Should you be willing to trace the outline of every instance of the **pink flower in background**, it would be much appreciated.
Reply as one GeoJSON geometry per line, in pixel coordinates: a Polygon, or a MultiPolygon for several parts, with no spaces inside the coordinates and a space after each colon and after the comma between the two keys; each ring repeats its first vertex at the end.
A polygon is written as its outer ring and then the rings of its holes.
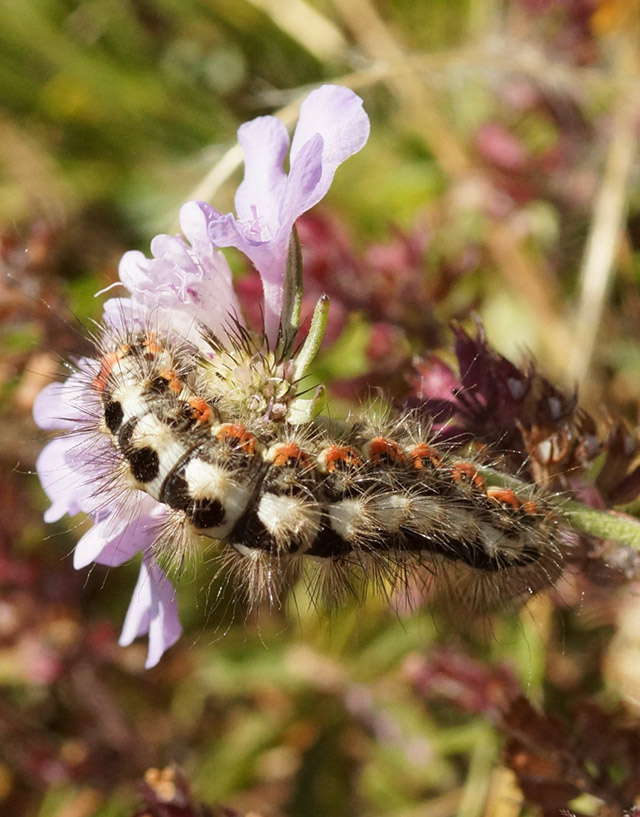
{"type": "Polygon", "coordinates": [[[526,168],[529,157],[526,148],[519,139],[518,139],[498,122],[489,121],[482,124],[478,129],[475,135],[475,147],[483,158],[503,171],[516,173],[522,171],[526,168]]]}
{"type": "MultiPolygon", "coordinates": [[[[261,117],[241,127],[238,133],[246,158],[246,176],[235,197],[239,219],[222,215],[202,202],[187,202],[180,211],[181,236],[159,235],[151,243],[151,259],[137,251],[125,252],[119,267],[120,282],[129,292],[131,297],[109,299],[104,306],[106,323],[128,331],[149,325],[185,338],[208,354],[213,354],[202,338],[202,326],[217,334],[223,333],[230,320],[242,320],[228,264],[218,247],[234,246],[245,252],[263,277],[265,330],[269,340],[275,341],[283,300],[283,285],[289,239],[295,219],[325,195],[338,165],[364,145],[370,128],[360,100],[351,90],[325,85],[305,99],[292,145],[289,176],[281,168],[290,141],[283,123],[273,117],[261,117]]],[[[97,390],[90,385],[100,370],[100,360],[84,358],[77,362],[77,371],[64,382],[49,385],[39,394],[34,407],[35,422],[43,429],[64,432],[45,446],[36,463],[40,480],[52,504],[44,516],[49,523],[84,511],[95,523],[74,548],[74,565],[78,570],[93,562],[116,567],[142,551],[142,565],[119,642],[124,646],[148,633],[149,649],[146,666],[153,667],[181,634],[174,588],[154,558],[152,546],[168,515],[168,508],[142,491],[128,490],[125,499],[113,486],[119,457],[109,437],[98,430],[104,415],[97,390]]]]}

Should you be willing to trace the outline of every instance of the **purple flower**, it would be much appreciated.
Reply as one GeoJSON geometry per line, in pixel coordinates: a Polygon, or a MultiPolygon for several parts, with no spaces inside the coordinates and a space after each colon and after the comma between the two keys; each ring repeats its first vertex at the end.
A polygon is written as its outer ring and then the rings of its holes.
{"type": "Polygon", "coordinates": [[[203,325],[217,334],[223,329],[230,316],[240,317],[240,313],[232,283],[232,275],[226,260],[220,251],[214,247],[207,233],[207,218],[201,206],[195,202],[187,202],[180,210],[180,226],[188,242],[181,236],[158,235],[151,241],[152,258],[148,259],[139,251],[127,251],[122,258],[119,267],[119,279],[133,297],[125,299],[111,299],[105,303],[105,318],[113,323],[130,325],[144,321],[145,316],[152,310],[155,325],[161,327],[165,324],[173,331],[196,345],[202,345],[202,335],[198,325],[203,325]]]}
{"type": "MultiPolygon", "coordinates": [[[[157,333],[165,331],[183,338],[211,356],[212,351],[203,338],[202,327],[219,336],[234,322],[242,321],[228,265],[218,246],[236,246],[247,254],[262,275],[265,301],[265,333],[274,341],[283,302],[283,287],[288,243],[294,220],[325,195],[338,165],[364,145],[370,125],[357,96],[345,88],[323,86],[305,99],[291,149],[290,172],[288,177],[281,167],[289,142],[285,126],[273,117],[262,117],[241,127],[238,135],[246,155],[246,177],[235,198],[239,219],[221,215],[205,203],[189,202],[180,209],[181,236],[158,235],[151,243],[151,259],[136,251],[124,253],[118,275],[131,297],[109,299],[105,304],[105,323],[121,332],[152,326],[157,333]]],[[[168,518],[168,508],[142,491],[124,487],[117,481],[120,455],[102,427],[103,415],[99,394],[92,384],[100,372],[101,360],[85,358],[77,362],[77,371],[62,383],[51,384],[40,393],[34,407],[34,417],[40,428],[65,432],[45,446],[38,459],[37,472],[52,504],[45,514],[46,522],[82,512],[91,516],[94,525],[79,541],[74,552],[74,567],[82,568],[93,562],[110,566],[120,565],[141,552],[143,564],[126,618],[120,641],[125,646],[141,635],[149,634],[148,668],[155,665],[181,634],[174,588],[153,557],[153,545],[168,518]]]]}
{"type": "Polygon", "coordinates": [[[208,222],[209,236],[217,247],[235,247],[249,257],[261,275],[264,293],[265,334],[272,345],[276,338],[283,301],[283,284],[290,235],[295,220],[324,197],[340,164],[363,147],[368,138],[370,126],[360,98],[346,87],[326,85],[309,94],[302,104],[299,121],[291,144],[288,176],[284,171],[283,164],[289,145],[288,131],[280,120],[271,116],[260,117],[239,127],[238,138],[245,155],[245,177],[235,196],[237,218],[232,214],[223,215],[208,205],[199,203],[208,222]]]}

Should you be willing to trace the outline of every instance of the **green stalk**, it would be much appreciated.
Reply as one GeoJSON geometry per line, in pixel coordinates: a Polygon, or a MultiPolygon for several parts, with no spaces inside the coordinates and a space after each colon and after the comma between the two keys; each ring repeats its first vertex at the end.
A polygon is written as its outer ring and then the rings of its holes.
{"type": "Polygon", "coordinates": [[[284,284],[284,298],[279,331],[278,352],[281,357],[287,357],[293,346],[299,327],[301,310],[303,281],[301,248],[297,231],[294,224],[290,238],[284,284]]]}

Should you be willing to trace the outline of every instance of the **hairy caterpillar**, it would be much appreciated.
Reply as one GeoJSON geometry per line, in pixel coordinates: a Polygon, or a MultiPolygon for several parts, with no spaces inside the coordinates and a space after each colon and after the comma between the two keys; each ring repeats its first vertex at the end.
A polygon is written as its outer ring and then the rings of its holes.
{"type": "Polygon", "coordinates": [[[250,606],[278,599],[282,589],[313,563],[306,580],[313,594],[327,595],[331,601],[365,578],[384,590],[405,585],[422,568],[426,577],[444,574],[464,601],[472,604],[479,595],[516,597],[539,590],[557,575],[560,562],[557,507],[528,487],[522,491],[488,485],[474,462],[435,446],[424,420],[410,412],[375,425],[365,417],[340,424],[323,419],[297,426],[288,421],[288,399],[297,391],[290,360],[280,358],[238,325],[224,342],[204,331],[206,353],[183,340],[146,327],[124,331],[104,330],[90,382],[96,433],[108,439],[112,467],[108,471],[109,490],[121,493],[124,503],[141,490],[168,511],[152,546],[161,564],[179,565],[207,539],[220,541],[224,561],[233,570],[250,606]]]}

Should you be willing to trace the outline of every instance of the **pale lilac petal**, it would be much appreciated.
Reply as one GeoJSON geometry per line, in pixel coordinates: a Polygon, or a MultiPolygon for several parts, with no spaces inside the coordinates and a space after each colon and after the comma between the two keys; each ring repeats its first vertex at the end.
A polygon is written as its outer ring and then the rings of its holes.
{"type": "Polygon", "coordinates": [[[169,308],[170,299],[167,299],[167,306],[162,305],[164,299],[149,297],[149,306],[145,306],[141,295],[126,299],[111,299],[105,302],[103,317],[105,323],[113,327],[115,331],[131,331],[134,327],[138,330],[146,329],[151,325],[157,334],[179,338],[197,347],[205,354],[211,349],[204,340],[200,330],[197,309],[181,309],[176,306],[169,308]]]}
{"type": "Polygon", "coordinates": [[[236,297],[232,285],[232,273],[226,259],[212,242],[209,236],[208,225],[220,215],[214,208],[203,202],[189,201],[181,207],[179,218],[182,232],[192,247],[196,257],[201,259],[204,274],[215,277],[217,286],[223,286],[224,291],[219,300],[236,304],[236,297]]]}
{"type": "Polygon", "coordinates": [[[281,203],[280,220],[282,232],[280,238],[283,248],[282,252],[285,264],[289,237],[293,224],[297,218],[323,196],[316,197],[318,186],[324,177],[324,142],[321,134],[315,134],[308,142],[303,145],[296,159],[292,164],[281,203]]]}
{"type": "MultiPolygon", "coordinates": [[[[119,271],[121,279],[132,295],[132,306],[138,306],[139,318],[153,314],[154,324],[180,335],[199,346],[203,344],[199,323],[218,333],[223,330],[230,316],[239,317],[239,307],[232,285],[232,276],[227,261],[213,243],[207,232],[207,223],[219,214],[203,204],[189,202],[181,209],[181,224],[191,243],[187,243],[182,236],[158,235],[151,241],[152,258],[148,259],[141,253],[126,253],[121,262],[119,271]]],[[[118,316],[120,298],[115,303],[105,302],[106,317],[117,326],[125,324],[131,319],[130,315],[118,316]]]]}
{"type": "Polygon", "coordinates": [[[132,298],[110,298],[103,305],[103,316],[105,324],[112,327],[116,333],[143,327],[147,318],[150,310],[145,306],[132,298]]]}
{"type": "Polygon", "coordinates": [[[290,154],[290,163],[292,171],[305,144],[317,133],[323,138],[322,177],[312,194],[307,200],[305,210],[310,208],[324,197],[330,186],[338,166],[364,146],[369,136],[370,126],[368,117],[362,106],[362,100],[351,90],[341,86],[325,85],[308,95],[301,105],[300,116],[292,142],[290,154]]]}
{"type": "MultiPolygon", "coordinates": [[[[285,268],[288,250],[288,235],[285,234],[286,242],[262,242],[256,243],[248,240],[240,231],[232,215],[223,217],[224,225],[220,233],[225,235],[224,239],[229,241],[223,246],[234,246],[245,254],[252,262],[258,271],[262,281],[263,293],[264,332],[268,341],[273,345],[277,336],[284,295],[282,282],[285,268]]],[[[215,230],[219,224],[215,224],[211,226],[215,230]]]]}
{"type": "Polygon", "coordinates": [[[220,247],[234,247],[244,253],[256,267],[262,280],[264,300],[263,306],[265,335],[269,342],[273,344],[277,335],[283,300],[282,278],[286,264],[286,251],[283,256],[281,244],[250,240],[244,233],[232,214],[227,214],[210,223],[209,228],[212,240],[220,247]]]}
{"type": "Polygon", "coordinates": [[[75,441],[69,437],[58,437],[47,444],[43,449],[38,457],[36,464],[36,470],[43,488],[52,503],[45,513],[44,518],[46,522],[53,522],[58,520],[67,513],[71,516],[79,513],[81,509],[77,500],[78,475],[67,463],[66,459],[70,448],[75,445],[75,441]]]}
{"type": "Polygon", "coordinates": [[[114,482],[114,469],[117,465],[114,448],[107,435],[98,435],[93,432],[78,431],[74,434],[70,434],[65,438],[68,443],[64,452],[65,465],[73,475],[73,484],[74,500],[80,510],[89,515],[94,516],[111,504],[119,504],[118,496],[113,494],[112,489],[114,482]]]}
{"type": "MultiPolygon", "coordinates": [[[[188,201],[180,208],[179,217],[180,229],[198,257],[206,258],[216,251],[211,242],[208,232],[208,224],[221,214],[205,202],[195,201],[188,201]]],[[[230,275],[228,281],[232,281],[230,275]]]]}
{"type": "Polygon", "coordinates": [[[182,629],[179,622],[175,592],[171,583],[154,560],[148,557],[143,560],[138,579],[126,617],[119,642],[121,646],[129,646],[137,637],[149,633],[149,649],[145,668],[151,668],[157,664],[165,651],[175,643],[181,635],[182,629]]]}
{"type": "Polygon", "coordinates": [[[133,292],[139,288],[145,289],[152,285],[152,277],[150,274],[150,260],[146,258],[142,252],[136,250],[125,252],[120,261],[118,271],[120,280],[129,291],[133,292]]]}
{"type": "Polygon", "coordinates": [[[286,239],[286,246],[283,253],[282,240],[280,243],[257,241],[245,233],[232,214],[225,214],[211,220],[209,224],[209,233],[213,242],[220,247],[232,246],[244,253],[252,262],[260,274],[262,280],[264,300],[263,306],[265,335],[272,345],[276,340],[283,300],[282,278],[286,263],[286,256],[288,249],[288,235],[286,239]]]}
{"type": "Polygon", "coordinates": [[[283,168],[283,163],[289,144],[289,137],[285,125],[274,116],[263,116],[242,125],[238,131],[238,139],[243,149],[245,169],[244,179],[238,188],[235,199],[236,211],[240,220],[271,219],[275,217],[284,186],[286,177],[283,168]]]}
{"type": "Polygon", "coordinates": [[[35,423],[44,430],[55,430],[73,427],[83,418],[68,404],[69,391],[68,382],[59,383],[52,383],[46,386],[37,396],[33,407],[33,415],[35,423]]]}
{"type": "Polygon", "coordinates": [[[97,400],[88,395],[87,384],[97,372],[97,366],[94,361],[83,359],[78,364],[82,370],[74,373],[62,383],[52,383],[46,386],[38,395],[34,403],[33,412],[34,420],[39,427],[45,430],[51,430],[77,428],[79,424],[86,424],[94,418],[97,407],[97,400]]]}
{"type": "MultiPolygon", "coordinates": [[[[65,413],[65,409],[63,399],[65,392],[65,387],[66,383],[60,383],[54,382],[46,386],[36,397],[33,408],[33,417],[36,425],[45,430],[52,430],[62,428],[65,422],[63,418],[65,413]]],[[[73,425],[73,420],[67,421],[69,425],[73,425]]]]}
{"type": "Polygon", "coordinates": [[[148,549],[157,537],[160,526],[167,515],[166,508],[141,491],[140,495],[130,499],[130,509],[125,515],[120,507],[102,515],[104,517],[96,520],[93,526],[79,541],[75,548],[73,564],[76,569],[81,569],[93,562],[113,567],[122,564],[139,552],[148,549]]]}
{"type": "Polygon", "coordinates": [[[182,238],[163,234],[156,236],[151,240],[150,247],[154,259],[150,261],[150,270],[153,274],[150,278],[150,285],[168,287],[172,288],[180,285],[189,274],[197,273],[197,268],[188,252],[186,244],[182,238]]]}
{"type": "MultiPolygon", "coordinates": [[[[208,228],[209,234],[213,243],[219,247],[234,247],[244,253],[252,246],[255,246],[256,242],[250,242],[233,215],[234,214],[218,214],[216,218],[211,219],[208,228]]],[[[258,240],[258,244],[265,243],[258,240]]]]}
{"type": "Polygon", "coordinates": [[[55,521],[66,513],[72,516],[82,511],[92,515],[105,508],[109,503],[103,487],[111,483],[113,478],[113,450],[107,438],[99,438],[88,432],[78,431],[52,440],[41,452],[36,463],[36,469],[43,487],[53,505],[45,512],[45,521],[55,521]]]}
{"type": "Polygon", "coordinates": [[[224,328],[231,316],[236,320],[241,320],[240,307],[233,287],[231,270],[225,257],[212,242],[208,230],[208,224],[220,214],[208,205],[197,202],[189,202],[181,208],[180,215],[181,227],[192,248],[191,254],[198,268],[198,275],[190,276],[186,282],[186,293],[197,310],[197,314],[199,321],[217,333],[224,328]]]}
{"type": "MultiPolygon", "coordinates": [[[[76,570],[82,569],[92,563],[102,552],[106,546],[106,530],[107,526],[114,527],[114,520],[110,514],[107,518],[101,521],[95,521],[91,529],[80,538],[75,547],[73,557],[73,565],[76,570]]],[[[131,556],[135,555],[135,551],[129,555],[131,556]]],[[[123,562],[128,559],[124,558],[123,562]]]]}
{"type": "Polygon", "coordinates": [[[284,297],[282,278],[279,274],[281,267],[278,261],[267,258],[268,263],[264,263],[261,267],[256,264],[262,275],[264,306],[264,333],[271,346],[275,346],[278,334],[283,305],[284,297]]]}

